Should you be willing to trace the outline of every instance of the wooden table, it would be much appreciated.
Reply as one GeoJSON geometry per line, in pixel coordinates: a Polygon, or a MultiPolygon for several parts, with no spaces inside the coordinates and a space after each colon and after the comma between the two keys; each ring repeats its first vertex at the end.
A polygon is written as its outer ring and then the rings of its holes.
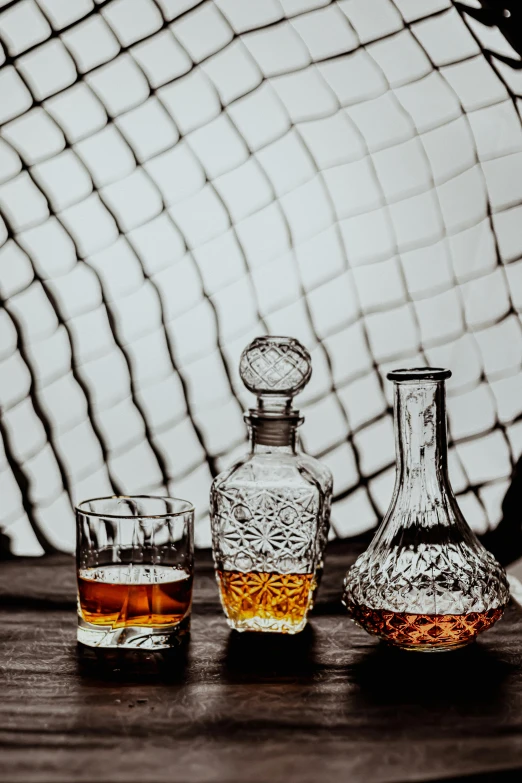
{"type": "Polygon", "coordinates": [[[229,783],[360,783],[442,780],[495,781],[522,781],[522,610],[511,605],[502,621],[471,648],[440,655],[418,655],[387,649],[349,622],[339,601],[342,575],[355,556],[353,544],[330,544],[327,565],[317,605],[309,629],[296,637],[231,633],[222,618],[208,553],[199,554],[191,640],[185,658],[140,672],[113,664],[102,667],[79,662],[75,638],[75,584],[73,559],[63,556],[0,562],[0,781],[38,781],[48,783],[91,781],[229,783]]]}

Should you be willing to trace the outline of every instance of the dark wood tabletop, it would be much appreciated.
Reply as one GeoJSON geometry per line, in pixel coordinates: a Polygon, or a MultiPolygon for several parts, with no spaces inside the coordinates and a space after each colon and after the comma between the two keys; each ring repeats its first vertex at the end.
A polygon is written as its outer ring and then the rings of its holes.
{"type": "Polygon", "coordinates": [[[169,659],[151,659],[141,670],[134,661],[85,659],[78,656],[75,634],[75,579],[73,558],[61,556],[0,562],[0,780],[46,783],[81,781],[140,783],[277,783],[298,782],[367,783],[446,780],[479,781],[522,781],[522,610],[512,604],[503,619],[471,648],[435,655],[405,653],[385,647],[354,626],[347,617],[340,602],[342,575],[355,556],[354,544],[335,542],[329,545],[326,570],[309,627],[297,637],[230,632],[222,617],[209,554],[199,553],[191,638],[184,651],[169,659]]]}

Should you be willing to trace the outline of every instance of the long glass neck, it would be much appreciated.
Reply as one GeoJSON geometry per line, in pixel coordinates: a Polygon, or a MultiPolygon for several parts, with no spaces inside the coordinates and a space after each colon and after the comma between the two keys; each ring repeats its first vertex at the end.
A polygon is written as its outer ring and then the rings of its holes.
{"type": "Polygon", "coordinates": [[[395,424],[397,469],[396,490],[404,500],[407,493],[413,504],[425,501],[434,500],[449,489],[447,466],[447,450],[445,388],[443,381],[404,381],[395,383],[395,424]]]}

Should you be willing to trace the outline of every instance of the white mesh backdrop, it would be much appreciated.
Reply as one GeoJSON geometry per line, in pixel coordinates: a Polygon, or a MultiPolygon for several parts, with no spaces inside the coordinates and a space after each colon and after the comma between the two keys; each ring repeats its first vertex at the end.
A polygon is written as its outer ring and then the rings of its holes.
{"type": "MultiPolygon", "coordinates": [[[[520,56],[476,0],[458,4],[445,0],[137,0],[0,0],[0,433],[0,526],[15,555],[74,548],[73,502],[113,492],[166,492],[193,500],[198,508],[197,544],[209,545],[207,499],[210,480],[246,447],[242,409],[252,403],[236,374],[240,351],[253,336],[267,332],[294,335],[311,348],[315,374],[302,399],[304,448],[329,463],[335,476],[334,532],[344,538],[374,526],[387,507],[392,488],[394,453],[389,384],[383,379],[390,366],[443,365],[454,370],[449,392],[451,477],[465,515],[478,532],[496,524],[513,465],[522,450],[522,331],[522,145],[520,56]]],[[[509,25],[508,3],[498,7],[509,25]]]]}

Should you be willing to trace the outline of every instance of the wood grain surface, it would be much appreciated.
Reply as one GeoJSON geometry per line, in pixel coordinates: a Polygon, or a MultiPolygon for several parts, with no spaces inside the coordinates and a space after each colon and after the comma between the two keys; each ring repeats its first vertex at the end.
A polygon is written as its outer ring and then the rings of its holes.
{"type": "Polygon", "coordinates": [[[207,783],[316,783],[320,781],[367,783],[446,780],[491,781],[522,781],[522,609],[512,605],[501,622],[469,649],[436,655],[404,653],[386,648],[355,627],[347,618],[340,602],[342,575],[355,556],[354,544],[331,543],[323,583],[309,628],[296,637],[231,633],[222,617],[208,553],[199,554],[191,638],[184,652],[170,659],[149,659],[141,669],[133,660],[88,661],[79,658],[75,638],[75,580],[73,559],[65,556],[0,562],[0,781],[57,782],[61,781],[207,783]]]}

